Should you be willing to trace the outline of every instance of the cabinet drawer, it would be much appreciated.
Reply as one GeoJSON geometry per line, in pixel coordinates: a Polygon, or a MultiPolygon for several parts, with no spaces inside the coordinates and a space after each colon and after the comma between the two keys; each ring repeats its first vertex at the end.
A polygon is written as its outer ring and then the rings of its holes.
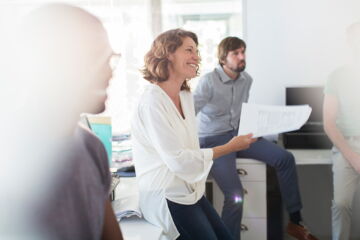
{"type": "Polygon", "coordinates": [[[248,217],[253,218],[255,217],[260,218],[265,218],[267,217],[266,202],[266,183],[264,182],[242,182],[245,193],[244,195],[244,199],[243,214],[244,218],[248,217]]]}
{"type": "MultiPolygon", "coordinates": [[[[244,195],[243,217],[262,218],[267,218],[266,203],[266,182],[242,182],[245,191],[247,192],[244,195]]],[[[224,197],[220,189],[217,184],[213,181],[213,199],[212,197],[213,206],[220,216],[224,201],[224,197]]]]}
{"type": "Polygon", "coordinates": [[[266,165],[264,164],[243,164],[237,163],[237,171],[240,177],[242,182],[247,181],[266,181],[266,165]]]}
{"type": "Polygon", "coordinates": [[[244,240],[266,240],[267,236],[267,224],[266,219],[258,218],[243,218],[242,223],[241,239],[244,240]]]}

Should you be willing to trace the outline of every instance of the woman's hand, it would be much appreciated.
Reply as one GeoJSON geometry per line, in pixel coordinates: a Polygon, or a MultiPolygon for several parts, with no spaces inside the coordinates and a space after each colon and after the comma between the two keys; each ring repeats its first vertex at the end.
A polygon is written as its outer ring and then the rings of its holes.
{"type": "Polygon", "coordinates": [[[227,144],[232,152],[240,151],[241,150],[247,149],[250,145],[251,144],[257,140],[257,138],[252,138],[253,134],[248,134],[246,135],[236,136],[231,139],[227,144]]]}
{"type": "Polygon", "coordinates": [[[252,138],[253,134],[246,134],[248,135],[237,136],[233,137],[230,141],[223,145],[219,146],[213,148],[213,159],[215,159],[227,154],[234,152],[235,152],[246,149],[254,142],[258,139],[256,138],[252,138]]]}

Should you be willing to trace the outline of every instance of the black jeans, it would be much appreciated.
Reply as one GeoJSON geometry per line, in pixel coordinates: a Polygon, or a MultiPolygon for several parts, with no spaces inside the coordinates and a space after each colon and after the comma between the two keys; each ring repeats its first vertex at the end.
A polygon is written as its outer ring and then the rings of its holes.
{"type": "Polygon", "coordinates": [[[167,201],[170,212],[174,222],[180,235],[176,240],[232,240],[234,239],[215,210],[205,197],[203,196],[198,202],[192,205],[184,205],[172,202],[168,200],[167,201]]]}

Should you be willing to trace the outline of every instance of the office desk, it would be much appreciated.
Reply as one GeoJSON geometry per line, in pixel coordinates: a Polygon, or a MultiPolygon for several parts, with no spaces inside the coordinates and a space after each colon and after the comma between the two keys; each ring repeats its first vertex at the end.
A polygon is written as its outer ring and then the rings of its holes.
{"type": "Polygon", "coordinates": [[[160,239],[161,231],[161,229],[149,223],[144,219],[141,219],[137,217],[132,217],[128,218],[125,218],[120,221],[120,225],[124,240],[146,240],[144,239],[152,240],[156,240],[160,239]]]}
{"type": "MultiPolygon", "coordinates": [[[[137,216],[133,216],[128,218],[122,218],[120,222],[120,227],[123,234],[124,240],[156,240],[160,239],[161,232],[160,228],[149,223],[145,219],[136,217],[137,216]]],[[[115,198],[123,197],[128,194],[130,195],[136,193],[138,190],[135,177],[123,177],[125,178],[120,178],[120,182],[116,188],[115,198]]]]}
{"type": "MultiPolygon", "coordinates": [[[[249,200],[245,202],[244,211],[244,219],[243,223],[245,228],[242,234],[242,240],[250,240],[255,239],[257,240],[266,239],[267,226],[266,201],[266,168],[264,164],[256,160],[244,159],[237,159],[237,165],[239,172],[239,176],[242,180],[245,188],[248,190],[245,198],[249,200]]],[[[161,230],[142,219],[135,218],[123,219],[120,224],[125,240],[159,239],[161,230]]],[[[300,166],[315,165],[328,165],[332,164],[330,157],[332,151],[327,150],[287,149],[295,155],[296,164],[300,166]]],[[[135,178],[123,178],[116,191],[127,192],[136,191],[135,178]]],[[[213,184],[213,202],[216,209],[220,214],[223,202],[223,196],[217,185],[209,179],[213,184]]]]}
{"type": "Polygon", "coordinates": [[[294,155],[295,159],[297,165],[306,165],[311,164],[309,165],[318,164],[332,164],[331,157],[331,150],[329,149],[288,149],[286,150],[290,152],[294,155]]]}

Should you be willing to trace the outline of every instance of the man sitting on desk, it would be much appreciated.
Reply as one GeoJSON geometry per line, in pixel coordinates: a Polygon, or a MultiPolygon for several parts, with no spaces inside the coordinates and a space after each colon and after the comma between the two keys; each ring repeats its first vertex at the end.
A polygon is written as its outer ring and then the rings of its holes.
{"type": "MultiPolygon", "coordinates": [[[[238,131],[242,103],[247,102],[249,97],[249,92],[252,82],[252,78],[248,73],[244,71],[246,66],[245,57],[246,45],[244,41],[236,37],[227,37],[221,41],[218,47],[218,54],[219,64],[213,71],[202,76],[194,93],[195,109],[198,118],[200,143],[202,148],[208,148],[223,144],[229,141],[232,137],[237,135],[238,131]]],[[[290,216],[290,221],[287,227],[287,233],[298,239],[316,239],[301,223],[302,219],[300,211],[302,207],[299,190],[295,163],[293,155],[277,145],[261,138],[247,149],[236,153],[232,153],[215,160],[211,170],[211,174],[224,194],[225,199],[222,213],[222,217],[225,223],[236,238],[240,240],[240,230],[243,208],[243,201],[244,195],[243,188],[236,170],[236,158],[249,158],[258,160],[270,165],[276,170],[280,185],[280,190],[288,212],[290,216]]]]}
{"type": "MultiPolygon", "coordinates": [[[[39,8],[31,12],[25,19],[21,28],[18,47],[20,51],[18,60],[22,65],[19,81],[19,87],[25,86],[30,93],[26,101],[22,103],[25,111],[29,113],[27,119],[33,125],[24,133],[24,137],[32,147],[32,151],[28,154],[33,159],[41,157],[54,164],[50,167],[51,173],[44,181],[52,183],[42,196],[44,200],[39,209],[35,206],[36,215],[32,221],[38,221],[39,228],[33,231],[42,232],[43,239],[82,239],[86,240],[111,239],[122,239],[122,235],[111,206],[109,199],[109,190],[111,181],[106,150],[98,138],[88,130],[78,124],[80,113],[86,112],[95,114],[105,111],[106,89],[112,76],[112,70],[109,64],[114,54],[110,46],[106,32],[100,21],[94,16],[79,8],[62,4],[51,4],[39,8]]],[[[29,165],[30,170],[39,171],[40,166],[29,165]]]]}

